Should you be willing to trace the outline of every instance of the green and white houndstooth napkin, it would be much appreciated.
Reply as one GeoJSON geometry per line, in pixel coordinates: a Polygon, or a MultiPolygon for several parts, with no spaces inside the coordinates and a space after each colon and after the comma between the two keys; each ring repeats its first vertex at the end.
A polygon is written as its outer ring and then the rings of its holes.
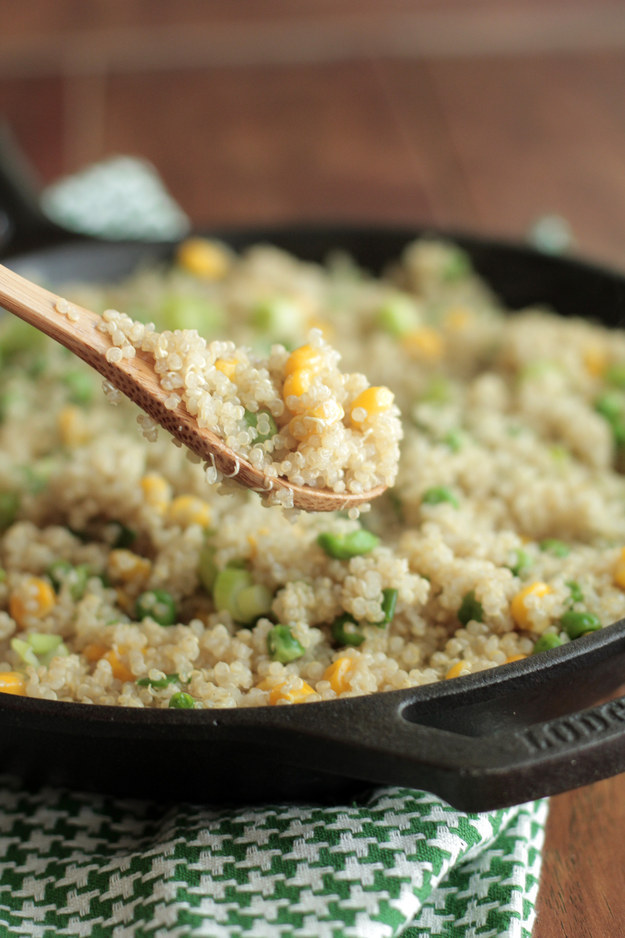
{"type": "Polygon", "coordinates": [[[358,804],[335,806],[275,806],[218,810],[184,804],[172,807],[48,789],[35,794],[24,793],[4,780],[0,802],[0,934],[44,938],[75,936],[92,938],[380,938],[445,936],[449,938],[528,938],[535,914],[547,801],[481,814],[468,814],[454,810],[432,795],[407,789],[380,788],[358,804]]]}
{"type": "MultiPolygon", "coordinates": [[[[319,807],[314,805],[219,809],[181,804],[173,807],[45,788],[38,792],[23,792],[14,779],[0,779],[0,937],[56,938],[239,938],[434,938],[528,938],[534,922],[547,801],[481,814],[464,814],[425,792],[387,787],[375,789],[357,804],[319,807]]],[[[78,179],[58,182],[43,203],[58,222],[88,233],[129,237],[174,237],[186,233],[187,221],[161,187],[158,176],[147,163],[123,157],[86,169],[78,179]],[[106,218],[117,211],[126,222],[112,232],[106,218]]]]}

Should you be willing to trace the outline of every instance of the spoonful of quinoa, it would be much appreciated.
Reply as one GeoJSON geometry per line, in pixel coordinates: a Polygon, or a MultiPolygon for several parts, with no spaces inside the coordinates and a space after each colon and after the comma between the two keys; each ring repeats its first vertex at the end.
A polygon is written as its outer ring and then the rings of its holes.
{"type": "Polygon", "coordinates": [[[340,372],[340,354],[323,340],[320,330],[311,329],[306,343],[291,351],[281,344],[274,345],[265,357],[229,341],[205,341],[194,328],[157,332],[152,324],[143,324],[116,310],[107,310],[101,315],[70,302],[0,265],[0,304],[74,353],[102,375],[111,401],[119,391],[146,412],[138,418],[148,439],[161,426],[205,463],[209,481],[231,481],[258,492],[266,503],[312,511],[349,510],[380,496],[396,477],[402,432],[399,412],[391,391],[385,386],[371,387],[364,374],[340,372]]]}

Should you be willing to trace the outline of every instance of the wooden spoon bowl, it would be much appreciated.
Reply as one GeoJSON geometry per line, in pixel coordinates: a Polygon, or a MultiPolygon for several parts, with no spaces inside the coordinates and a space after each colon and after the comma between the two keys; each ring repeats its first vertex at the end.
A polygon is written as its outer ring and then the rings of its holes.
{"type": "Polygon", "coordinates": [[[109,362],[105,354],[113,346],[109,336],[98,328],[102,320],[96,313],[69,302],[0,265],[0,305],[60,343],[98,372],[187,448],[212,465],[225,477],[235,479],[238,484],[265,495],[275,489],[287,489],[293,493],[293,507],[309,511],[347,510],[378,497],[387,487],[379,486],[365,493],[341,493],[293,484],[286,478],[269,476],[253,466],[243,457],[226,446],[223,440],[210,430],[199,427],[194,417],[188,413],[183,403],[171,410],[164,403],[171,393],[162,389],[149,354],[138,351],[134,358],[125,358],[118,362],[109,362]]]}

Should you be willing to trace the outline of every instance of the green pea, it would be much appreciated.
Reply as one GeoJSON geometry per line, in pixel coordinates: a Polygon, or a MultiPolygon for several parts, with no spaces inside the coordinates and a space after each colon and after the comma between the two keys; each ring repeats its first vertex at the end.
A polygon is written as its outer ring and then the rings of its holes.
{"type": "Polygon", "coordinates": [[[382,597],[383,597],[381,606],[383,614],[383,618],[374,624],[381,628],[382,628],[391,622],[394,616],[398,594],[398,590],[394,588],[387,588],[382,591],[382,597]]]}
{"type": "Polygon", "coordinates": [[[318,535],[317,542],[327,555],[333,558],[344,560],[369,553],[379,544],[379,537],[363,528],[344,534],[337,534],[325,532],[318,535]]]}
{"type": "Polygon", "coordinates": [[[558,558],[563,558],[569,555],[571,549],[569,545],[558,539],[554,538],[547,538],[540,542],[539,546],[542,551],[547,552],[558,558]]]}
{"type": "Polygon", "coordinates": [[[305,653],[305,649],[293,634],[290,627],[286,625],[276,625],[269,632],[267,638],[267,645],[268,651],[273,660],[286,664],[299,658],[305,653]]]}
{"type": "Polygon", "coordinates": [[[168,705],[169,708],[182,709],[193,709],[195,705],[195,700],[190,694],[183,692],[178,692],[173,694],[169,700],[168,705]]]}
{"type": "Polygon", "coordinates": [[[476,599],[474,589],[465,594],[463,598],[457,614],[459,620],[461,624],[466,625],[471,621],[482,622],[484,613],[482,604],[476,599]]]}
{"type": "Polygon", "coordinates": [[[358,624],[354,618],[348,613],[344,613],[335,619],[331,625],[331,634],[335,643],[342,646],[348,646],[357,647],[365,641],[365,636],[360,629],[358,624]]]}
{"type": "Polygon", "coordinates": [[[142,620],[149,617],[162,626],[170,626],[175,624],[177,616],[177,609],[175,601],[169,592],[161,589],[156,589],[141,593],[137,599],[135,606],[135,615],[138,620],[142,620]]]}
{"type": "Polygon", "coordinates": [[[583,593],[579,584],[575,581],[567,581],[565,585],[569,588],[571,601],[574,603],[583,602],[584,598],[583,593]]]}
{"type": "Polygon", "coordinates": [[[244,418],[247,426],[256,430],[256,437],[254,442],[261,443],[273,437],[279,431],[275,420],[271,414],[265,410],[261,410],[256,413],[245,410],[244,418]],[[260,422],[268,427],[263,433],[257,430],[259,418],[262,414],[263,420],[260,422]]]}
{"type": "Polygon", "coordinates": [[[559,646],[563,644],[562,640],[556,633],[545,633],[540,636],[536,642],[532,651],[532,654],[543,652],[559,646]]]}
{"type": "Polygon", "coordinates": [[[460,503],[458,497],[453,493],[451,489],[445,486],[436,486],[428,489],[423,493],[421,501],[423,505],[438,505],[444,503],[448,503],[452,505],[456,508],[460,508],[460,503]]]}
{"type": "Polygon", "coordinates": [[[571,639],[576,639],[590,632],[597,630],[601,628],[601,623],[598,617],[592,613],[569,610],[562,615],[560,622],[564,630],[571,639]]]}
{"type": "Polygon", "coordinates": [[[524,550],[520,548],[515,550],[516,561],[510,568],[512,573],[516,576],[521,577],[532,567],[533,562],[531,556],[524,550]]]}
{"type": "Polygon", "coordinates": [[[0,529],[5,529],[11,526],[17,517],[21,501],[19,494],[13,491],[0,492],[0,529]]]}
{"type": "Polygon", "coordinates": [[[179,674],[176,672],[167,674],[162,678],[158,679],[142,678],[136,681],[138,686],[149,687],[156,689],[163,689],[173,683],[180,683],[181,681],[179,674]]]}
{"type": "Polygon", "coordinates": [[[68,391],[69,400],[73,403],[82,406],[86,406],[92,401],[94,394],[94,384],[92,376],[88,373],[81,370],[74,370],[66,372],[62,377],[62,380],[68,391]]]}

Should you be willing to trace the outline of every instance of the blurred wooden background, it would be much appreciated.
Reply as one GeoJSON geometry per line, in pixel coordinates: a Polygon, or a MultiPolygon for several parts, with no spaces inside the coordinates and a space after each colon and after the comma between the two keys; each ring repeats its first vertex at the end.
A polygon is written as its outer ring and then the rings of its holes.
{"type": "MultiPolygon", "coordinates": [[[[152,160],[174,196],[197,224],[314,219],[364,219],[436,224],[522,238],[540,215],[558,214],[571,224],[578,252],[625,268],[625,4],[618,0],[353,0],[85,0],[0,0],[0,117],[6,117],[44,183],[118,152],[152,160]]],[[[621,835],[625,822],[625,776],[552,799],[535,938],[610,938],[625,933],[625,849],[621,835]]]]}

